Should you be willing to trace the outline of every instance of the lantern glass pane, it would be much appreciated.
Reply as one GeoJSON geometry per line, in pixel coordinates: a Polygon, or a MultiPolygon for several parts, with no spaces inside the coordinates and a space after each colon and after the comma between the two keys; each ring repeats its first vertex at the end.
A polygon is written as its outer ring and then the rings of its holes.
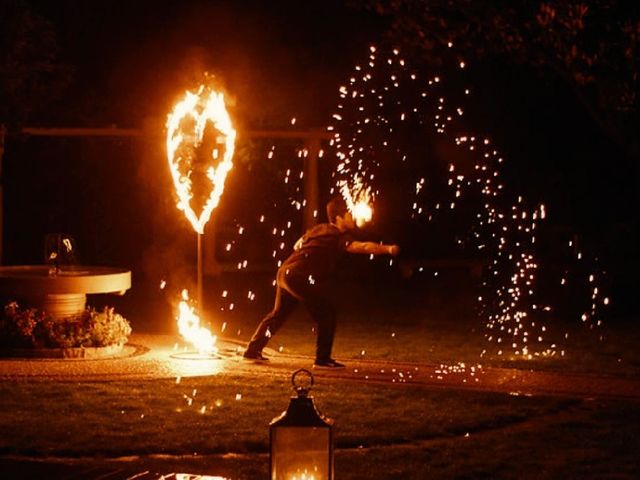
{"type": "Polygon", "coordinates": [[[330,480],[330,429],[322,427],[275,427],[273,431],[272,443],[271,447],[272,463],[271,480],[330,480]]]}

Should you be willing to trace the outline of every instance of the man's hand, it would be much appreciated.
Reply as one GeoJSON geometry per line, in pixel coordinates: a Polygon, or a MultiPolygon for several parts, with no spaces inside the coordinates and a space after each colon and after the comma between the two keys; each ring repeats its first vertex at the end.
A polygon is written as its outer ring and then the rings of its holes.
{"type": "Polygon", "coordinates": [[[399,246],[395,245],[390,245],[368,241],[364,242],[360,241],[353,241],[348,245],[346,250],[351,253],[377,255],[388,255],[397,256],[400,250],[399,246]]]}
{"type": "Polygon", "coordinates": [[[388,254],[392,256],[396,256],[398,255],[400,251],[400,247],[397,245],[388,245],[388,254]]]}

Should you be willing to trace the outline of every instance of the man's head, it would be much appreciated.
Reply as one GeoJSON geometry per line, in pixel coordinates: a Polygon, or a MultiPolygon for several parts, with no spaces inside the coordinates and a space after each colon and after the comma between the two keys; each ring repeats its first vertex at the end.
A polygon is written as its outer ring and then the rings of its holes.
{"type": "Polygon", "coordinates": [[[341,217],[344,218],[348,212],[348,208],[342,196],[335,196],[327,203],[326,208],[327,215],[329,222],[336,224],[337,217],[341,217]]]}

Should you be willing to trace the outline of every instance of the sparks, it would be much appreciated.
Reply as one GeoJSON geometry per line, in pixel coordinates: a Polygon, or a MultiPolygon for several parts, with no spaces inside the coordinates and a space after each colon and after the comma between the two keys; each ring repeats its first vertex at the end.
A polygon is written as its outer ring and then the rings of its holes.
{"type": "Polygon", "coordinates": [[[348,182],[344,180],[339,182],[340,191],[346,203],[348,208],[357,224],[360,227],[371,221],[373,214],[371,188],[364,185],[362,178],[356,175],[353,180],[353,185],[350,187],[348,182]]]}

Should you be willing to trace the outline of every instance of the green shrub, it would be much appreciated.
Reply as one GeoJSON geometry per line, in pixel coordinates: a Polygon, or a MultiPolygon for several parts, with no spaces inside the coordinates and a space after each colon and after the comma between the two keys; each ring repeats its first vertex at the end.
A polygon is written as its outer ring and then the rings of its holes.
{"type": "Polygon", "coordinates": [[[79,315],[58,319],[54,319],[43,311],[33,308],[20,309],[16,302],[11,302],[4,307],[3,313],[0,317],[0,346],[18,348],[58,348],[101,347],[126,343],[131,331],[130,323],[122,316],[114,312],[113,308],[105,307],[101,312],[89,307],[79,315]]]}

